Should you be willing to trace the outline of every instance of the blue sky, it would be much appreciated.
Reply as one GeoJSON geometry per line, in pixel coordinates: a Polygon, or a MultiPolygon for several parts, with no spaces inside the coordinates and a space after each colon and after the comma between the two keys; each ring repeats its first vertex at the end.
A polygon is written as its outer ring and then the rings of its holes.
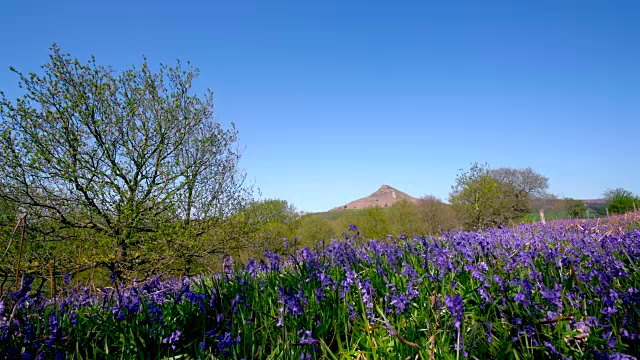
{"type": "Polygon", "coordinates": [[[496,167],[530,167],[550,178],[550,190],[558,195],[583,199],[600,197],[607,188],[621,187],[640,194],[640,1],[505,1],[483,4],[479,1],[366,2],[362,1],[227,1],[27,1],[5,0],[0,13],[0,88],[10,96],[17,94],[17,78],[7,70],[10,65],[29,73],[47,61],[48,49],[53,42],[80,60],[95,54],[98,62],[121,70],[141,63],[143,55],[152,63],[173,63],[176,59],[189,60],[202,71],[196,85],[197,89],[211,88],[216,94],[216,117],[222,123],[236,122],[243,151],[242,167],[264,198],[281,198],[306,211],[323,211],[369,194],[385,183],[415,196],[432,194],[446,200],[457,173],[476,161],[496,167]]]}

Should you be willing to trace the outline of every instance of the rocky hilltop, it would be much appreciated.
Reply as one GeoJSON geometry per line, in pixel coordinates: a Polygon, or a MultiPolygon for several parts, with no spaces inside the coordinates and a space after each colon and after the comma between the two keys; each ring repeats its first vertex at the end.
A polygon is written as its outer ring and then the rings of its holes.
{"type": "Polygon", "coordinates": [[[331,210],[354,209],[360,209],[379,206],[380,207],[386,207],[392,205],[398,201],[405,199],[412,202],[418,202],[418,199],[407,194],[388,185],[382,185],[378,190],[368,196],[350,202],[345,205],[337,207],[331,210]]]}

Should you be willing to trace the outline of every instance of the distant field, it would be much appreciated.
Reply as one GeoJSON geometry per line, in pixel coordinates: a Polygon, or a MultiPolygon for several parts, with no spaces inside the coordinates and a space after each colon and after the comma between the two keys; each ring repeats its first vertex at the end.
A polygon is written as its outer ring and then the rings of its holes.
{"type": "MultiPolygon", "coordinates": [[[[587,210],[579,218],[594,218],[603,217],[603,215],[598,212],[599,208],[606,207],[606,204],[598,203],[588,204],[587,210]]],[[[563,219],[571,218],[570,217],[566,210],[545,210],[545,220],[563,219]]],[[[522,221],[531,222],[540,221],[538,210],[533,210],[528,214],[522,218],[522,221]]]]}
{"type": "MultiPolygon", "coordinates": [[[[314,214],[328,221],[335,221],[349,213],[358,213],[363,211],[363,209],[345,209],[343,210],[322,212],[314,214]]],[[[568,219],[570,217],[566,210],[545,210],[545,220],[564,219],[568,219]]],[[[531,222],[540,221],[538,210],[532,210],[520,220],[526,222],[531,222]]],[[[589,206],[588,211],[582,214],[581,218],[594,218],[603,217],[597,212],[597,208],[593,206],[589,206]]],[[[388,210],[390,208],[383,208],[383,212],[388,210]]]]}
{"type": "MultiPolygon", "coordinates": [[[[546,210],[545,213],[545,220],[560,219],[564,219],[570,217],[566,210],[546,210]]],[[[533,210],[523,218],[523,221],[528,222],[540,221],[540,217],[537,210],[533,210]]]]}

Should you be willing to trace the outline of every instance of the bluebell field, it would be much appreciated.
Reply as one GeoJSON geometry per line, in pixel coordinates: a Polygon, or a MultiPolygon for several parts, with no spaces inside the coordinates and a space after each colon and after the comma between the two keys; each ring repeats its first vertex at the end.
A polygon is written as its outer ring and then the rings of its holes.
{"type": "Polygon", "coordinates": [[[100,289],[68,285],[67,290],[50,300],[33,288],[32,278],[25,277],[21,289],[0,299],[0,358],[33,359],[177,358],[188,359],[620,359],[632,359],[640,355],[640,262],[640,233],[631,220],[618,222],[560,221],[547,225],[533,224],[475,232],[450,232],[438,237],[391,237],[375,240],[363,239],[353,225],[342,239],[319,244],[312,248],[296,249],[292,240],[286,254],[265,253],[264,259],[240,265],[225,257],[224,273],[188,278],[171,278],[160,275],[130,284],[120,283],[114,270],[112,287],[100,289]]]}

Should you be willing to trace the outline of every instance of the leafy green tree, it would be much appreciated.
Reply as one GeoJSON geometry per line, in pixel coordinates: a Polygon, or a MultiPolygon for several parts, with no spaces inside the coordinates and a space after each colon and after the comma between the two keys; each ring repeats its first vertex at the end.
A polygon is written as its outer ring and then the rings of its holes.
{"type": "Polygon", "coordinates": [[[351,224],[356,225],[361,235],[368,239],[379,239],[391,233],[387,221],[383,208],[377,206],[375,207],[345,211],[344,215],[340,217],[337,223],[338,227],[335,231],[341,233],[347,231],[351,224]]]}
{"type": "Polygon", "coordinates": [[[607,204],[605,204],[603,205],[597,206],[591,205],[590,208],[593,208],[596,212],[598,216],[602,216],[603,217],[607,215],[608,213],[608,208],[607,204]]]}
{"type": "Polygon", "coordinates": [[[399,235],[402,234],[407,236],[418,235],[424,235],[424,228],[421,223],[420,218],[420,214],[415,204],[411,203],[406,198],[395,203],[386,210],[386,217],[388,226],[391,233],[395,235],[399,235]]]}
{"type": "Polygon", "coordinates": [[[514,213],[524,215],[529,212],[532,208],[539,211],[541,219],[544,219],[544,211],[548,209],[554,209],[557,202],[557,197],[547,192],[548,186],[548,178],[536,172],[531,168],[516,169],[508,167],[503,167],[489,170],[489,175],[502,184],[509,184],[515,191],[511,195],[511,199],[508,203],[514,213]]]}
{"type": "Polygon", "coordinates": [[[244,173],[238,168],[237,133],[233,125],[226,129],[213,119],[213,94],[209,91],[200,96],[191,89],[199,71],[190,65],[161,66],[154,73],[147,63],[119,72],[97,64],[94,58],[85,63],[64,54],[54,45],[42,73],[23,74],[12,68],[19,78],[25,96],[12,101],[0,93],[0,147],[4,155],[0,158],[0,199],[15,204],[28,213],[34,223],[49,227],[42,230],[50,236],[98,239],[104,251],[111,252],[101,260],[116,262],[120,270],[129,271],[145,268],[149,269],[183,259],[233,248],[236,243],[212,244],[209,235],[233,214],[244,207],[252,192],[244,184],[244,173]]]}
{"type": "Polygon", "coordinates": [[[587,207],[583,201],[570,198],[564,198],[564,207],[568,214],[573,218],[578,218],[583,217],[586,211],[587,211],[587,207]]]}
{"type": "Polygon", "coordinates": [[[464,172],[458,176],[450,194],[449,200],[459,220],[466,229],[477,229],[502,225],[510,220],[523,216],[526,212],[529,199],[527,194],[518,190],[513,184],[501,181],[492,175],[490,170],[487,166],[474,163],[468,172],[464,172]]]}
{"type": "Polygon", "coordinates": [[[416,203],[421,231],[424,234],[437,234],[443,231],[451,230],[457,228],[459,225],[454,212],[451,206],[443,202],[439,199],[432,195],[428,195],[421,198],[417,205],[416,203]]]}
{"type": "Polygon", "coordinates": [[[237,229],[242,233],[238,236],[244,245],[241,258],[242,261],[262,256],[265,249],[280,253],[284,251],[284,239],[290,240],[290,245],[293,246],[294,239],[300,215],[293,205],[284,200],[274,199],[267,199],[269,200],[256,201],[250,203],[242,212],[239,216],[237,229]]]}
{"type": "Polygon", "coordinates": [[[623,213],[634,210],[634,203],[636,210],[640,205],[640,197],[625,189],[621,188],[617,188],[608,190],[603,194],[608,203],[609,212],[613,214],[618,214],[623,213]]]}
{"type": "Polygon", "coordinates": [[[328,221],[315,214],[308,214],[303,216],[302,216],[298,222],[296,234],[301,246],[307,246],[311,247],[316,244],[324,240],[328,241],[336,237],[336,233],[334,229],[328,221]]]}

